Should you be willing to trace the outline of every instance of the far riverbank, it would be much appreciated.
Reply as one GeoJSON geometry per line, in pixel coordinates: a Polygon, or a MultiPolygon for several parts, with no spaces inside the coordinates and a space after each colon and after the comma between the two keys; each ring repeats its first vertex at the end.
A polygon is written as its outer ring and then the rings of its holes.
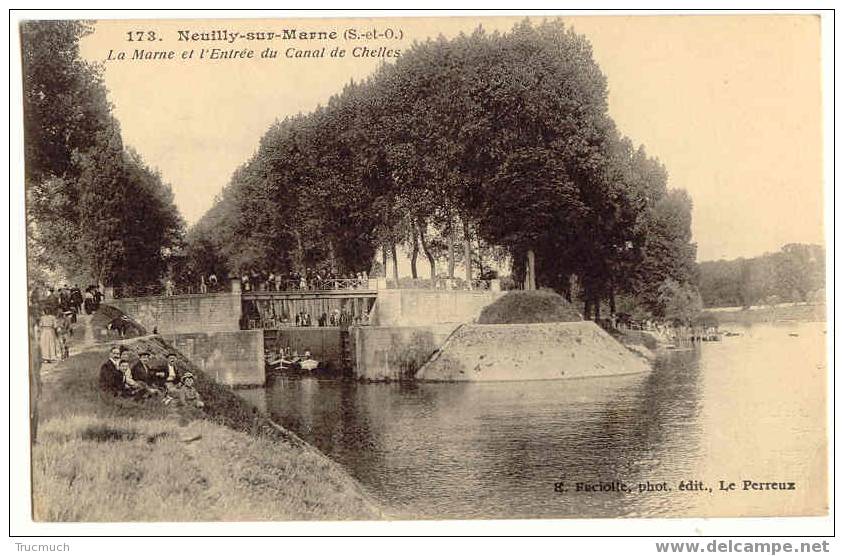
{"type": "Polygon", "coordinates": [[[789,321],[818,322],[826,321],[826,304],[793,304],[789,303],[770,306],[756,306],[745,309],[738,307],[716,308],[708,308],[703,313],[718,320],[719,325],[738,324],[745,325],[763,323],[785,322],[789,321]]]}

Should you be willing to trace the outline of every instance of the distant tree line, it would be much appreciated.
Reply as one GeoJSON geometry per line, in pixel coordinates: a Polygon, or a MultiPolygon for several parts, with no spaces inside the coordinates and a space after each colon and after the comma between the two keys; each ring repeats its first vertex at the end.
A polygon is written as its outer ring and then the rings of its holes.
{"type": "Polygon", "coordinates": [[[748,306],[786,302],[803,302],[821,299],[825,281],[825,251],[821,245],[787,244],[777,253],[767,253],[759,257],[701,262],[699,266],[699,290],[706,307],[748,306]]]}
{"type": "Polygon", "coordinates": [[[526,21],[504,34],[477,31],[449,40],[441,38],[416,44],[393,64],[384,65],[365,81],[351,84],[314,112],[278,120],[263,137],[254,155],[236,171],[210,211],[189,231],[185,264],[194,274],[237,272],[257,268],[293,271],[326,265],[344,272],[370,268],[380,251],[382,268],[401,246],[410,254],[414,279],[419,256],[427,261],[432,278],[443,272],[451,278],[462,259],[468,281],[484,270],[484,258],[511,259],[514,278],[525,287],[549,287],[584,302],[587,315],[598,312],[602,300],[612,305],[617,295],[630,295],[657,317],[665,314],[667,282],[694,289],[696,247],[690,240],[691,200],[685,190],[668,187],[668,175],[662,164],[619,134],[607,111],[607,86],[586,39],[556,21],[533,25],[526,21]]]}
{"type": "Polygon", "coordinates": [[[25,172],[28,267],[31,284],[50,285],[50,277],[61,276],[68,281],[111,285],[151,283],[159,279],[168,267],[168,255],[183,239],[183,221],[174,204],[171,190],[137,153],[124,146],[118,122],[113,116],[99,67],[83,61],[79,54],[79,40],[93,30],[90,24],[77,21],[29,21],[21,24],[25,150],[25,172]]]}

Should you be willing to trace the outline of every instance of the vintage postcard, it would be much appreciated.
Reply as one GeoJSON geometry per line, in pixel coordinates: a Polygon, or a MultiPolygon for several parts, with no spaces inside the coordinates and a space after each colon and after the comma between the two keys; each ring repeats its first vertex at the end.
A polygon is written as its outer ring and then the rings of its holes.
{"type": "Polygon", "coordinates": [[[30,378],[31,516],[32,522],[232,522],[826,516],[829,512],[828,375],[827,252],[825,231],[822,22],[819,14],[454,15],[254,19],[49,18],[31,14],[18,22],[23,179],[10,185],[25,197],[30,378]]]}

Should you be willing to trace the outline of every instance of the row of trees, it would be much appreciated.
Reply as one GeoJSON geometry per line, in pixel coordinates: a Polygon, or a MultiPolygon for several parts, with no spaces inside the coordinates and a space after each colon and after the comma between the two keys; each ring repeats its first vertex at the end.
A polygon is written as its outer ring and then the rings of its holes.
{"type": "Polygon", "coordinates": [[[806,302],[818,297],[825,285],[825,251],[821,245],[787,244],[777,253],[768,253],[758,257],[702,262],[699,266],[699,289],[706,307],[718,307],[735,306],[748,307],[754,305],[784,302],[806,302]]]}
{"type": "Polygon", "coordinates": [[[184,224],[174,204],[170,187],[162,183],[161,177],[147,166],[138,154],[124,146],[118,122],[113,116],[99,67],[83,61],[79,55],[79,40],[92,31],[91,25],[78,21],[32,21],[21,24],[25,150],[25,177],[29,275],[32,282],[48,284],[56,275],[73,282],[115,285],[153,283],[166,271],[169,253],[182,242],[184,224]]]}
{"type": "Polygon", "coordinates": [[[388,253],[395,261],[399,247],[409,253],[415,278],[418,258],[424,256],[434,277],[442,260],[450,277],[463,259],[467,279],[484,266],[484,257],[512,260],[514,277],[527,287],[550,286],[571,298],[574,283],[589,312],[621,293],[635,294],[637,300],[659,316],[664,304],[659,287],[667,279],[683,285],[693,280],[695,252],[690,233],[691,200],[684,190],[668,188],[665,167],[618,133],[607,112],[607,86],[586,39],[556,21],[533,25],[526,20],[505,34],[488,34],[480,28],[470,35],[417,43],[393,64],[385,65],[362,83],[352,83],[314,112],[277,121],[263,137],[255,154],[237,170],[213,207],[188,234],[188,263],[199,273],[265,268],[296,270],[328,264],[342,272],[369,268],[379,249],[385,265],[388,253]]]}

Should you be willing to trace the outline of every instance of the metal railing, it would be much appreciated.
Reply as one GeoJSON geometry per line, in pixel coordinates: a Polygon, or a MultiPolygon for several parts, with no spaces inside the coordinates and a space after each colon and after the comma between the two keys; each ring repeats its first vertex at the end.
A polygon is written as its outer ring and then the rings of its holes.
{"type": "Polygon", "coordinates": [[[242,281],[241,286],[243,292],[277,292],[310,291],[365,290],[370,289],[368,279],[356,278],[348,278],[314,279],[308,280],[303,278],[299,280],[286,279],[280,280],[259,282],[255,285],[251,281],[242,281]]]}
{"type": "Polygon", "coordinates": [[[230,292],[230,287],[226,284],[219,283],[215,284],[160,284],[138,285],[126,285],[114,286],[113,291],[113,297],[117,299],[123,298],[144,297],[185,295],[200,294],[221,293],[230,292]]]}
{"type": "Polygon", "coordinates": [[[391,289],[426,289],[449,290],[476,291],[486,291],[492,289],[493,280],[489,280],[475,279],[470,282],[460,278],[415,279],[409,278],[400,278],[397,285],[394,280],[387,279],[387,287],[391,289]]]}

